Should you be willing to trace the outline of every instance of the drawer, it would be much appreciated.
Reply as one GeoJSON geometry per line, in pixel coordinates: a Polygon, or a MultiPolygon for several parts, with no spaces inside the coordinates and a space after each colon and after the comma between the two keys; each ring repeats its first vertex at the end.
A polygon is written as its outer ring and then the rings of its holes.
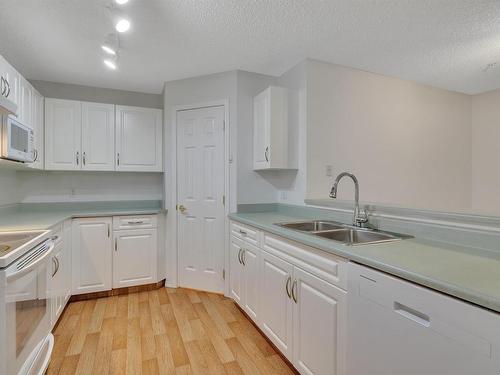
{"type": "Polygon", "coordinates": [[[140,229],[157,228],[157,215],[131,215],[129,216],[113,216],[113,230],[136,229],[140,229]]]}
{"type": "Polygon", "coordinates": [[[231,222],[231,234],[235,237],[245,241],[251,244],[256,246],[260,246],[261,242],[261,232],[258,230],[246,225],[236,222],[231,222]]]}
{"type": "Polygon", "coordinates": [[[347,277],[348,261],[345,259],[318,249],[314,248],[274,235],[264,232],[263,245],[264,250],[293,264],[331,284],[347,290],[347,277]]]}

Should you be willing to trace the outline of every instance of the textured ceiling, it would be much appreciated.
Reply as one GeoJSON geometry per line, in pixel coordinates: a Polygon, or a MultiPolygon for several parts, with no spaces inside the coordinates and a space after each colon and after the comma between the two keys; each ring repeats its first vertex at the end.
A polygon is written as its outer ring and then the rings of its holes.
{"type": "Polygon", "coordinates": [[[147,92],[160,92],[164,81],[229,70],[240,69],[278,76],[301,60],[307,57],[398,77],[466,93],[476,93],[500,87],[500,1],[466,0],[181,0],[131,0],[124,8],[132,22],[132,29],[121,38],[122,48],[118,71],[109,71],[103,66],[100,45],[112,27],[109,13],[105,7],[112,0],[0,0],[0,52],[28,78],[147,92]],[[498,65],[484,71],[485,66],[497,61],[498,65]]]}

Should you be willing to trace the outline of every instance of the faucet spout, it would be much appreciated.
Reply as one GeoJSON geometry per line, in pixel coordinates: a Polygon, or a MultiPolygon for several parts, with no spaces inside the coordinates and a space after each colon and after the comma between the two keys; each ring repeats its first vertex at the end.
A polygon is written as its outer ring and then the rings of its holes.
{"type": "Polygon", "coordinates": [[[341,172],[336,178],[330,192],[330,198],[337,198],[338,185],[340,181],[343,177],[349,177],[353,180],[355,188],[354,210],[353,223],[354,226],[361,227],[361,225],[368,222],[368,218],[366,212],[360,210],[359,205],[359,184],[358,180],[354,174],[347,172],[341,172]]]}

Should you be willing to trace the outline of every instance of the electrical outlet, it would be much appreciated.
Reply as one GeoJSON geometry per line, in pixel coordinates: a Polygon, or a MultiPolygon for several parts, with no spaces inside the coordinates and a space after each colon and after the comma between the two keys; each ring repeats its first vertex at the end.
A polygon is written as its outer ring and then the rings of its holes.
{"type": "Polygon", "coordinates": [[[325,170],[325,175],[328,177],[332,177],[333,175],[333,166],[331,165],[326,165],[325,170]]]}

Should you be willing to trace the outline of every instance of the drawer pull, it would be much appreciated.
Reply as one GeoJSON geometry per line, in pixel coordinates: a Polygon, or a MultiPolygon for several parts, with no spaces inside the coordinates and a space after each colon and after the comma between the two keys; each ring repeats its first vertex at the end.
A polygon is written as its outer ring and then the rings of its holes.
{"type": "Polygon", "coordinates": [[[240,229],[239,232],[241,235],[246,236],[247,234],[247,232],[240,229]]]}
{"type": "Polygon", "coordinates": [[[402,304],[398,302],[394,302],[394,311],[400,315],[417,323],[425,327],[430,327],[430,317],[427,315],[411,308],[402,304]]]}
{"type": "Polygon", "coordinates": [[[135,224],[142,224],[145,222],[141,220],[136,220],[138,221],[128,221],[128,224],[134,225],[135,224]]]}

